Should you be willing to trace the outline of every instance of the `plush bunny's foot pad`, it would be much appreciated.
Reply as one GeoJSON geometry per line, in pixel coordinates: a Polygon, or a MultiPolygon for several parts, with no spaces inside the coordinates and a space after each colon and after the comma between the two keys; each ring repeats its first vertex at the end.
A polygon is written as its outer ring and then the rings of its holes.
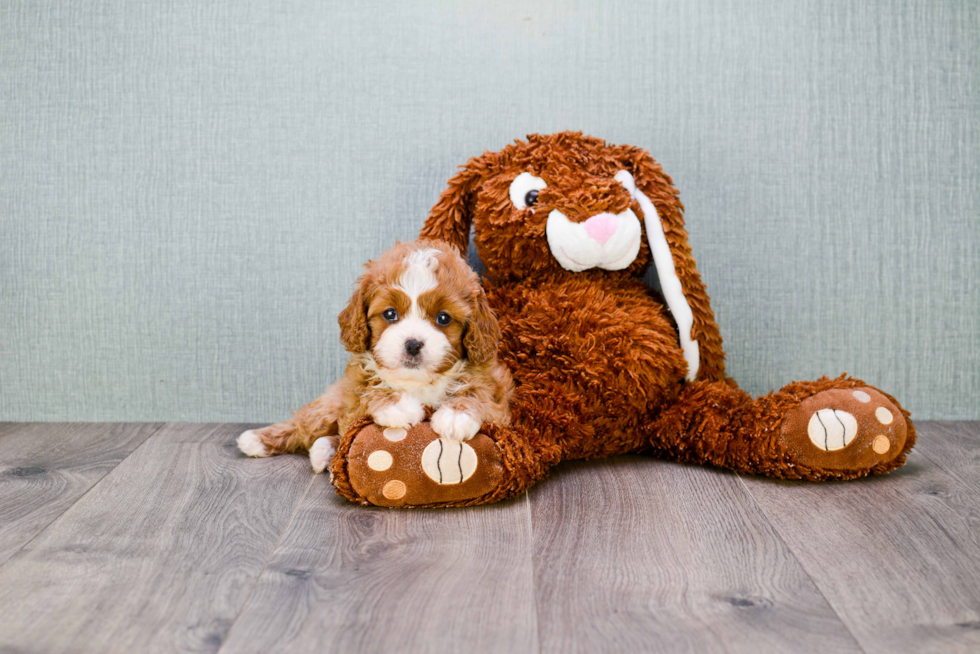
{"type": "Polygon", "coordinates": [[[879,391],[870,387],[828,389],[806,398],[799,407],[786,416],[781,429],[781,438],[799,465],[831,471],[846,471],[869,470],[893,460],[904,450],[907,433],[906,418],[902,411],[879,391]]]}
{"type": "Polygon", "coordinates": [[[372,423],[366,425],[356,435],[347,454],[347,471],[351,488],[367,502],[378,506],[401,507],[459,504],[484,496],[498,487],[503,477],[502,454],[497,445],[482,433],[467,441],[439,438],[427,421],[406,429],[382,428],[372,423]]]}

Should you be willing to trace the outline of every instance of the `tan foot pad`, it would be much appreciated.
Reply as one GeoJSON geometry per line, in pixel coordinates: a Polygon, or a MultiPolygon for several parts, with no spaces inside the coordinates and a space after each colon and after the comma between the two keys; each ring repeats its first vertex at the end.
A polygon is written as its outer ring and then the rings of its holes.
{"type": "Polygon", "coordinates": [[[427,421],[406,429],[383,428],[373,424],[366,425],[356,436],[347,457],[350,482],[353,489],[374,505],[391,507],[416,506],[461,502],[487,494],[500,484],[503,474],[500,450],[490,438],[481,433],[466,442],[439,438],[427,421]]]}
{"type": "Polygon", "coordinates": [[[794,454],[798,463],[809,467],[840,471],[851,471],[871,468],[896,457],[904,448],[907,432],[905,416],[889,399],[870,386],[853,389],[828,389],[805,399],[799,407],[786,416],[781,429],[781,436],[788,449],[794,454]]]}

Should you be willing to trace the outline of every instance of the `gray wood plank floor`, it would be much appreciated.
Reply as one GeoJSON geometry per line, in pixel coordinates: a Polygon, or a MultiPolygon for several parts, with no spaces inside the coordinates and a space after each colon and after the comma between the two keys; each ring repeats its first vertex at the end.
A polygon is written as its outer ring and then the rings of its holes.
{"type": "Polygon", "coordinates": [[[113,469],[161,425],[39,424],[5,424],[0,427],[0,564],[6,561],[113,469]]]}
{"type": "Polygon", "coordinates": [[[606,651],[697,652],[980,652],[980,423],[922,423],[918,448],[905,468],[890,475],[846,483],[807,484],[773,481],[639,457],[561,465],[550,478],[516,500],[472,509],[401,511],[354,506],[334,494],[325,475],[313,477],[303,456],[247,460],[233,446],[242,425],[0,424],[0,652],[388,652],[602,652],[606,651]]]}
{"type": "Polygon", "coordinates": [[[535,542],[535,588],[542,650],[552,652],[709,652],[797,651],[802,652],[860,652],[860,648],[734,474],[636,457],[623,457],[606,461],[566,463],[552,481],[530,492],[535,542]]]}

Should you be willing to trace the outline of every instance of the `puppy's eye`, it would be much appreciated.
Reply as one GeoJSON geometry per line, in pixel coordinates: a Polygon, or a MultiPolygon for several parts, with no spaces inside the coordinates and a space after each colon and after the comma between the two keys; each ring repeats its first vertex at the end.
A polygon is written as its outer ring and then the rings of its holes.
{"type": "Polygon", "coordinates": [[[388,308],[390,309],[385,310],[382,315],[385,320],[389,322],[395,322],[398,318],[398,314],[396,310],[392,308],[388,308]]]}
{"type": "Polygon", "coordinates": [[[440,312],[436,318],[436,323],[441,326],[446,326],[450,324],[452,320],[451,316],[445,312],[440,312]]]}
{"type": "Polygon", "coordinates": [[[519,209],[524,209],[533,206],[537,201],[538,195],[541,190],[548,186],[542,178],[534,176],[527,172],[523,172],[515,178],[511,184],[509,191],[510,198],[515,207],[519,209]]]}

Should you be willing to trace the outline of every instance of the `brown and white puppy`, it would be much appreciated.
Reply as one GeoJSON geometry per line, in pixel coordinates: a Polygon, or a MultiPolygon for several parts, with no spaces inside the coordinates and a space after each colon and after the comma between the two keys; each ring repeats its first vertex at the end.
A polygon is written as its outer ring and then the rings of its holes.
{"type": "Polygon", "coordinates": [[[324,471],[336,447],[336,440],[357,420],[368,415],[381,427],[407,428],[425,419],[425,406],[435,410],[430,419],[433,430],[444,438],[466,440],[477,434],[484,422],[508,423],[508,404],[513,385],[509,371],[497,361],[499,329],[478,278],[456,250],[440,241],[421,240],[397,245],[376,260],[370,261],[348,306],[340,313],[341,339],[351,355],[344,377],[329,387],[321,397],[297,411],[291,420],[241,434],[237,445],[248,456],[264,456],[308,450],[315,473],[324,471]]]}

